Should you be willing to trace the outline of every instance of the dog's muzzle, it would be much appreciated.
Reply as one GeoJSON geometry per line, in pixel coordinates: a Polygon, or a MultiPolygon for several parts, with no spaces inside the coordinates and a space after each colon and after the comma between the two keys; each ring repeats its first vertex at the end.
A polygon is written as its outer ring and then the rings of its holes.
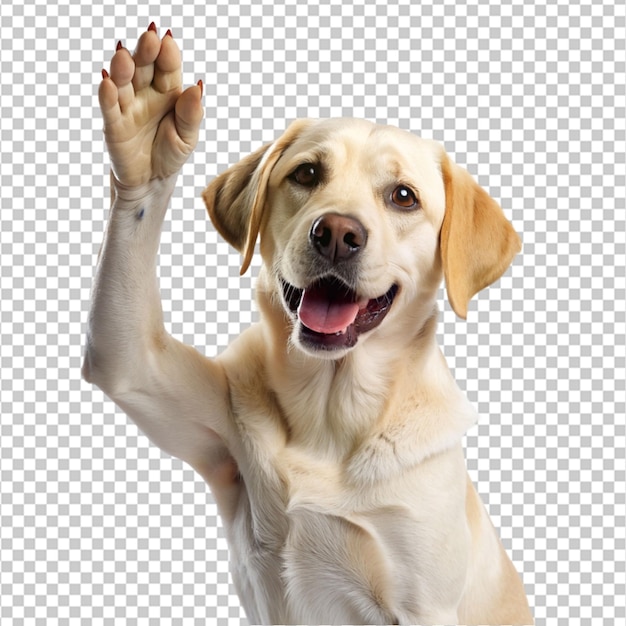
{"type": "Polygon", "coordinates": [[[282,279],[283,302],[298,324],[300,343],[310,349],[319,350],[335,350],[351,348],[356,344],[360,335],[377,327],[382,321],[390,309],[399,288],[394,284],[383,294],[375,298],[363,297],[352,285],[357,282],[346,278],[355,276],[358,272],[358,259],[368,241],[368,233],[360,221],[351,216],[334,213],[326,213],[314,221],[309,232],[310,250],[317,274],[304,289],[297,287],[282,279]]]}

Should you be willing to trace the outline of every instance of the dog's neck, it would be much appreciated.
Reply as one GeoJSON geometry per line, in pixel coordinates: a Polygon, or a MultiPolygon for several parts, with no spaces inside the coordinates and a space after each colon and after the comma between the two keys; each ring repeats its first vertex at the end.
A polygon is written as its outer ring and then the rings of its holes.
{"type": "Polygon", "coordinates": [[[382,411],[392,382],[382,360],[374,361],[379,355],[366,356],[366,346],[361,346],[347,356],[335,361],[318,359],[303,354],[295,349],[285,351],[282,362],[283,372],[278,372],[273,381],[279,403],[289,427],[291,440],[295,443],[314,449],[316,453],[340,458],[353,448],[361,434],[368,431],[382,411]]]}
{"type": "Polygon", "coordinates": [[[264,320],[266,349],[272,353],[272,368],[268,369],[267,376],[288,429],[290,442],[310,449],[314,454],[337,459],[344,457],[360,444],[364,434],[371,431],[390,407],[390,403],[399,404],[398,391],[406,388],[415,389],[420,383],[436,376],[449,374],[436,343],[437,310],[434,297],[431,302],[423,302],[419,313],[402,327],[387,331],[401,335],[401,342],[396,339],[390,345],[401,345],[401,350],[389,350],[390,343],[382,328],[375,330],[381,335],[363,338],[351,352],[337,360],[329,360],[305,354],[290,342],[291,326],[280,302],[275,302],[265,289],[257,287],[257,297],[264,320]]]}

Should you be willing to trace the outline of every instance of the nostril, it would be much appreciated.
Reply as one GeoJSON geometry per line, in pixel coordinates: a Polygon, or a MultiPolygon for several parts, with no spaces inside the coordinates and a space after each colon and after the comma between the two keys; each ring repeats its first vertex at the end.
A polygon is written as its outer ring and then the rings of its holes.
{"type": "Polygon", "coordinates": [[[329,246],[332,240],[332,232],[330,228],[326,227],[324,223],[323,218],[321,218],[315,222],[311,231],[311,239],[316,246],[326,247],[329,246]]]}
{"type": "Polygon", "coordinates": [[[353,250],[356,250],[361,247],[362,243],[361,239],[356,233],[352,232],[347,232],[344,236],[343,240],[346,245],[353,250]]]}
{"type": "Polygon", "coordinates": [[[367,232],[361,222],[351,217],[346,217],[341,220],[338,236],[340,242],[339,246],[342,250],[343,257],[351,256],[355,254],[367,243],[367,232]]]}

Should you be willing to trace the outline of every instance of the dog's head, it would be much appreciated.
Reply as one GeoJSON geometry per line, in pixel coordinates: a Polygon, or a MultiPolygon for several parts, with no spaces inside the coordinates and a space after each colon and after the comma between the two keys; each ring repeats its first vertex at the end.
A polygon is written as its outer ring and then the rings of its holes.
{"type": "Polygon", "coordinates": [[[440,145],[396,128],[350,119],[320,121],[302,120],[294,122],[280,138],[247,157],[216,178],[202,194],[212,220],[223,237],[243,254],[242,274],[250,263],[257,237],[261,232],[261,252],[272,290],[278,293],[282,308],[293,324],[293,341],[308,353],[336,357],[355,346],[361,336],[381,335],[395,317],[395,332],[407,333],[409,324],[416,324],[432,314],[433,301],[443,274],[452,308],[465,319],[470,298],[502,275],[520,248],[520,240],[496,202],[463,169],[452,163],[440,145]]]}

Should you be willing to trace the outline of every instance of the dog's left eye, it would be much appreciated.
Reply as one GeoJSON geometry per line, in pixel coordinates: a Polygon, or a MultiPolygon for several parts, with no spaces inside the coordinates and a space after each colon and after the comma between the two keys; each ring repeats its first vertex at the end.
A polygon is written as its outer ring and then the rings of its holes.
{"type": "Polygon", "coordinates": [[[311,163],[303,163],[294,170],[290,176],[291,179],[300,185],[311,188],[317,186],[320,182],[320,169],[318,165],[311,163]]]}
{"type": "Polygon", "coordinates": [[[409,187],[402,185],[400,185],[394,189],[391,195],[391,201],[397,206],[403,208],[416,208],[418,204],[418,201],[414,192],[409,187]]]}

